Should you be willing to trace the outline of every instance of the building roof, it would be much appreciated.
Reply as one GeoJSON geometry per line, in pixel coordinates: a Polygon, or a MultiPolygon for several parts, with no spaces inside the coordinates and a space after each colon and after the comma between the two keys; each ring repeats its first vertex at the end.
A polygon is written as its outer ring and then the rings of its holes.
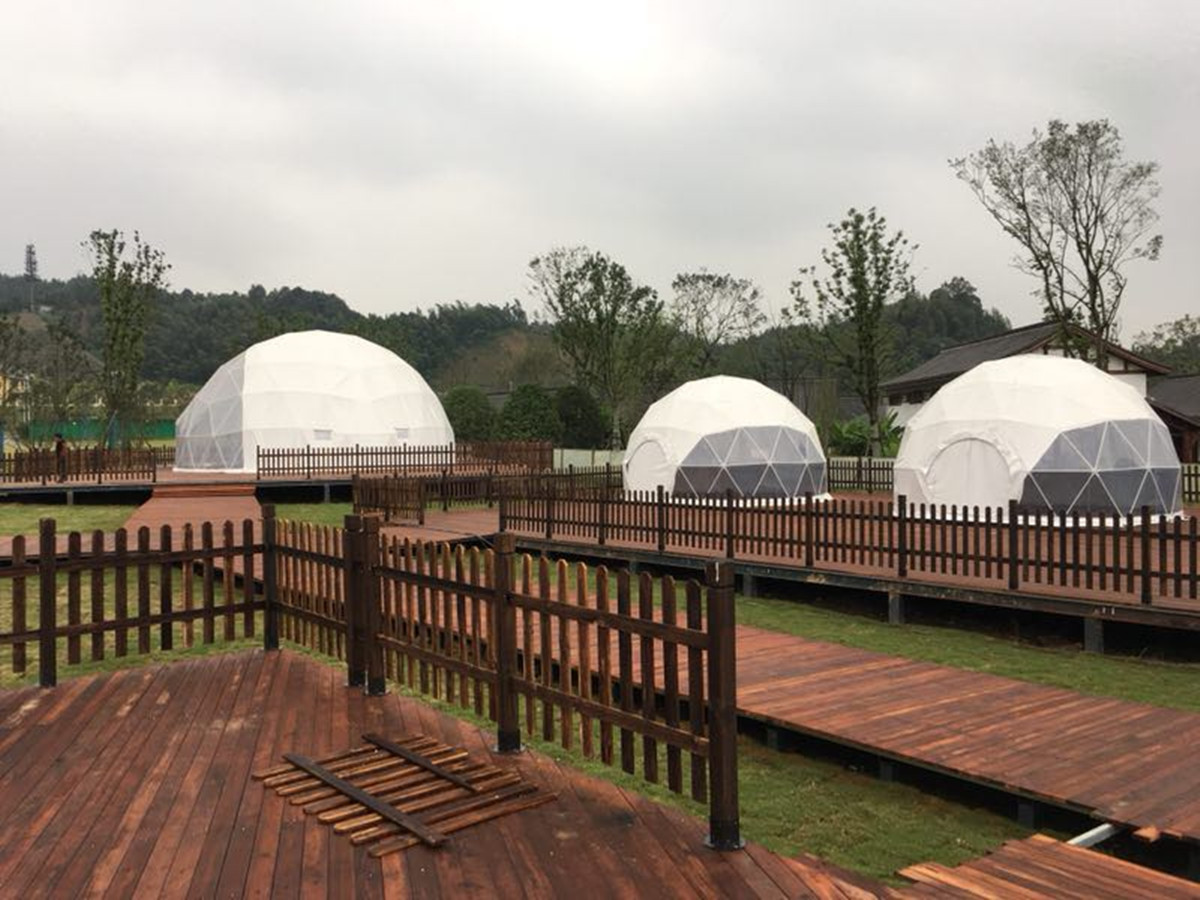
{"type": "MultiPolygon", "coordinates": [[[[946,348],[934,357],[911,370],[881,384],[886,393],[899,393],[916,389],[937,387],[970,370],[980,363],[1034,351],[1046,344],[1059,333],[1059,324],[1052,322],[1039,322],[983,339],[946,348]]],[[[1169,368],[1139,356],[1108,341],[1108,350],[1110,354],[1133,363],[1153,374],[1165,374],[1169,368]]],[[[1091,332],[1076,326],[1068,326],[1072,333],[1081,338],[1091,338],[1091,332]]]]}
{"type": "Polygon", "coordinates": [[[1178,418],[1186,420],[1200,428],[1200,374],[1173,376],[1157,379],[1151,383],[1147,399],[1155,409],[1165,410],[1178,418]]]}

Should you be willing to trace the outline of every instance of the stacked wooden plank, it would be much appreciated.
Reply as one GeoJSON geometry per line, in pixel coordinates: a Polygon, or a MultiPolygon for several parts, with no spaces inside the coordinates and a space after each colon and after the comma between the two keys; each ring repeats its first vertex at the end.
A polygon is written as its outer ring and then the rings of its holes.
{"type": "Polygon", "coordinates": [[[252,776],[338,834],[347,836],[353,845],[367,845],[370,856],[379,857],[423,843],[433,848],[442,845],[451,833],[514,812],[531,808],[552,800],[555,796],[524,780],[517,772],[471,758],[468,751],[419,735],[396,741],[368,733],[361,746],[316,761],[297,754],[284,754],[286,763],[252,776]]]}

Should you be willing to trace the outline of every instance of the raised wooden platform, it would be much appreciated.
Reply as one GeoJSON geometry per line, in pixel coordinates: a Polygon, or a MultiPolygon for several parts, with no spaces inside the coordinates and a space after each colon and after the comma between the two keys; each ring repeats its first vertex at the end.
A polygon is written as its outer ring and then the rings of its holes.
{"type": "Polygon", "coordinates": [[[0,895],[16,897],[106,896],[561,897],[802,897],[865,898],[888,893],[884,887],[815,862],[785,859],[752,844],[743,852],[719,853],[704,848],[705,824],[535,753],[499,758],[487,749],[492,738],[415,700],[390,695],[371,699],[343,686],[344,671],[295,652],[250,652],[207,657],[71,680],[52,690],[26,689],[0,693],[0,895]],[[284,751],[323,755],[344,747],[366,731],[395,737],[418,732],[455,746],[557,794],[556,801],[466,829],[437,851],[419,846],[378,860],[250,778],[252,772],[273,765],[284,751]]]}
{"type": "Polygon", "coordinates": [[[934,863],[925,863],[905,868],[900,874],[916,882],[914,886],[898,892],[901,897],[957,900],[990,900],[994,898],[1055,898],[1059,900],[1181,900],[1200,897],[1200,885],[1137,866],[1094,851],[1068,845],[1044,835],[1035,835],[1028,839],[1008,842],[991,854],[952,868],[934,863]]]}

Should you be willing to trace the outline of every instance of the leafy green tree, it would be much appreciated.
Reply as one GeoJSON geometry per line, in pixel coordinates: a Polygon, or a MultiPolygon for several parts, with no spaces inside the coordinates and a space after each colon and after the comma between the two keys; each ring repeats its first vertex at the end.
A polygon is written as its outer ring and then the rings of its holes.
{"type": "Polygon", "coordinates": [[[718,353],[724,346],[754,334],[767,320],[761,308],[761,291],[753,281],[728,274],[717,274],[701,269],[695,272],[677,274],[672,283],[674,297],[671,309],[672,321],[684,340],[682,350],[692,374],[704,376],[715,372],[718,353]]]}
{"type": "Polygon", "coordinates": [[[89,409],[95,397],[95,371],[92,359],[72,331],[61,323],[50,323],[47,327],[47,341],[31,365],[28,388],[30,420],[63,423],[78,417],[89,409]]]}
{"type": "Polygon", "coordinates": [[[136,419],[143,359],[145,354],[145,336],[151,304],[166,285],[166,277],[170,267],[162,252],[143,242],[138,232],[134,231],[130,257],[126,258],[127,243],[122,231],[93,231],[84,247],[91,252],[93,263],[93,280],[98,291],[103,322],[104,339],[99,388],[111,439],[113,426],[121,421],[136,419]]]}
{"type": "Polygon", "coordinates": [[[833,245],[822,250],[822,259],[827,273],[821,278],[816,267],[800,268],[800,278],[791,284],[797,318],[822,337],[818,345],[832,364],[846,370],[852,389],[864,405],[872,435],[870,453],[878,454],[882,439],[881,419],[883,400],[880,386],[887,361],[889,333],[884,313],[887,304],[907,294],[912,289],[909,267],[913,248],[902,232],[889,233],[886,219],[873,208],[864,213],[852,208],[840,223],[829,226],[833,245]]]}
{"type": "Polygon", "coordinates": [[[1072,126],[1053,119],[1044,134],[1035,129],[1029,142],[1021,146],[992,140],[981,150],[949,163],[959,179],[966,183],[990,215],[1021,247],[1016,267],[1037,279],[1047,319],[1062,324],[1081,323],[1096,335],[1091,357],[1100,365],[1106,356],[1105,341],[1113,339],[1123,295],[1127,284],[1126,265],[1138,259],[1157,260],[1163,236],[1151,233],[1158,218],[1153,202],[1160,192],[1156,162],[1127,162],[1119,130],[1106,120],[1082,122],[1072,126]]]}
{"type": "Polygon", "coordinates": [[[562,446],[577,449],[597,449],[605,446],[611,432],[611,425],[608,417],[593,396],[582,387],[572,385],[560,390],[555,397],[556,409],[562,425],[562,446]]]}
{"type": "Polygon", "coordinates": [[[1179,319],[1161,324],[1149,332],[1138,334],[1133,345],[1134,351],[1171,367],[1179,374],[1200,373],[1200,317],[1186,315],[1179,319]]]}
{"type": "Polygon", "coordinates": [[[673,346],[674,332],[666,320],[662,304],[653,288],[637,284],[622,265],[585,247],[557,248],[529,263],[530,292],[545,305],[558,344],[572,365],[576,382],[587,389],[610,410],[612,417],[611,447],[618,448],[622,445],[623,426],[644,402],[647,392],[657,392],[674,371],[673,346]]]}
{"type": "Polygon", "coordinates": [[[831,456],[870,456],[873,435],[880,434],[880,456],[893,457],[898,453],[902,430],[895,425],[895,413],[890,413],[881,420],[878,432],[872,430],[872,426],[867,417],[862,415],[846,420],[832,422],[827,432],[825,441],[827,454],[831,456]]]}
{"type": "Polygon", "coordinates": [[[454,432],[456,440],[465,441],[476,441],[491,440],[495,435],[497,415],[485,392],[479,387],[472,385],[459,385],[449,389],[441,400],[454,432]]]}
{"type": "Polygon", "coordinates": [[[890,362],[896,372],[905,371],[931,358],[947,347],[996,335],[1011,329],[1011,322],[995,308],[986,310],[974,286],[963,277],[953,277],[926,296],[913,290],[885,309],[885,317],[893,336],[893,349],[890,362]]]}
{"type": "Polygon", "coordinates": [[[498,425],[498,437],[503,440],[546,440],[559,442],[562,432],[562,425],[553,399],[547,391],[537,385],[523,385],[518,387],[508,396],[500,415],[498,425]]]}

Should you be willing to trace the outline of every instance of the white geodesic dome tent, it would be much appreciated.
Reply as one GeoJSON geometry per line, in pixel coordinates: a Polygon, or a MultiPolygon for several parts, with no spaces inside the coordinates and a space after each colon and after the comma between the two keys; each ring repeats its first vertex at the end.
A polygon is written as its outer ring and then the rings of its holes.
{"type": "Polygon", "coordinates": [[[256,344],[219,367],[176,421],[176,469],[190,470],[254,471],[257,447],[284,448],[356,446],[439,445],[454,443],[453,431],[439,400],[418,372],[396,354],[361,337],[316,330],[285,334],[256,344]]]}
{"type": "Polygon", "coordinates": [[[730,488],[739,497],[782,497],[826,493],[825,457],[815,427],[809,419],[784,396],[751,379],[718,376],[687,382],[651,405],[631,435],[623,460],[624,483],[629,490],[655,490],[660,484],[673,496],[724,496],[730,488]]]}
{"type": "Polygon", "coordinates": [[[894,491],[912,503],[1005,508],[1014,498],[1023,512],[1110,516],[1138,514],[1145,505],[1155,514],[1172,514],[1181,510],[1180,467],[1168,430],[1137,390],[1083,361],[1031,353],[983,363],[942,387],[908,422],[895,465],[894,491]]]}

